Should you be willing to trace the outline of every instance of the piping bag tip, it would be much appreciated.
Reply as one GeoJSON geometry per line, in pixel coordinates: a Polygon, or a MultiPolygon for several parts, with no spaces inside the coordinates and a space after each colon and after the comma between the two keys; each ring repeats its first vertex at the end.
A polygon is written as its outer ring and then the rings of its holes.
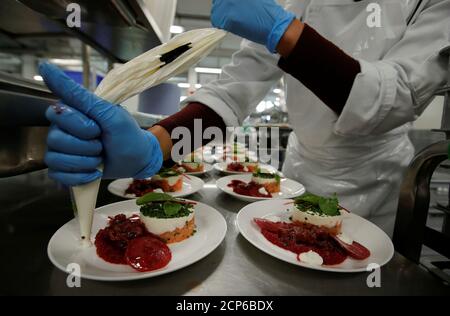
{"type": "Polygon", "coordinates": [[[94,210],[96,206],[97,197],[99,190],[101,179],[99,179],[92,182],[84,185],[73,187],[71,189],[71,194],[74,213],[75,217],[78,219],[80,228],[80,243],[83,248],[91,247],[93,244],[91,240],[91,232],[94,213],[94,210]]]}

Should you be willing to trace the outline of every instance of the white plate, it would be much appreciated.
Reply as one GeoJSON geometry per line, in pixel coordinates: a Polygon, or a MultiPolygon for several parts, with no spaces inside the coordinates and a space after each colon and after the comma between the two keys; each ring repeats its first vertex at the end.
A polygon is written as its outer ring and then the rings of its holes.
{"type": "MultiPolygon", "coordinates": [[[[221,162],[214,164],[213,168],[222,173],[230,175],[236,175],[249,174],[252,172],[245,172],[229,171],[227,170],[228,162],[221,162]]],[[[277,169],[270,165],[266,164],[259,164],[259,168],[262,169],[272,172],[276,172],[281,175],[281,174],[277,169]]]]}
{"type": "Polygon", "coordinates": [[[185,172],[186,175],[192,175],[196,176],[205,174],[211,171],[212,169],[213,171],[213,166],[211,164],[205,163],[204,164],[204,170],[199,172],[185,172]]]}
{"type": "Polygon", "coordinates": [[[294,206],[285,204],[293,200],[270,200],[253,203],[241,209],[237,217],[236,222],[238,228],[241,234],[252,244],[264,252],[286,262],[307,268],[324,271],[348,273],[361,272],[366,272],[369,264],[373,263],[382,266],[388,263],[392,258],[394,254],[394,247],[391,240],[382,230],[372,223],[354,214],[348,214],[343,222],[342,231],[351,238],[368,248],[372,254],[367,260],[356,260],[349,258],[339,265],[329,266],[315,266],[306,264],[298,261],[296,254],[274,245],[270,242],[261,234],[260,229],[253,221],[254,218],[266,218],[270,216],[277,216],[288,221],[289,216],[289,212],[294,206]]]}
{"type": "MultiPolygon", "coordinates": [[[[204,181],[197,177],[189,175],[190,176],[183,177],[183,186],[181,191],[175,192],[168,192],[167,194],[171,195],[174,197],[183,197],[188,196],[197,192],[202,189],[204,185],[204,181]]],[[[132,183],[133,179],[129,178],[127,179],[119,179],[112,182],[108,185],[108,191],[113,194],[123,198],[134,199],[137,197],[133,194],[125,194],[125,192],[131,183],[132,183]]]]}
{"type": "MultiPolygon", "coordinates": [[[[167,266],[161,269],[149,272],[138,272],[129,266],[112,264],[106,262],[97,256],[95,246],[83,249],[80,245],[78,220],[73,219],[60,228],[53,236],[50,241],[47,249],[50,260],[56,267],[65,272],[68,265],[72,263],[78,264],[81,269],[81,277],[88,279],[104,281],[123,281],[149,278],[175,271],[192,264],[203,258],[215,250],[225,237],[227,226],[223,217],[217,210],[207,205],[196,202],[195,211],[196,232],[193,236],[182,242],[169,245],[172,253],[172,259],[167,266]]],[[[94,217],[92,238],[94,239],[98,231],[107,225],[108,217],[123,214],[130,215],[139,213],[139,207],[135,204],[135,200],[129,200],[105,206],[97,209],[94,217]]]]}
{"type": "Polygon", "coordinates": [[[241,200],[248,202],[252,202],[264,200],[283,199],[287,199],[297,197],[305,193],[305,187],[301,184],[293,180],[282,178],[280,186],[280,193],[272,194],[272,198],[254,197],[238,194],[234,192],[232,188],[227,186],[234,180],[239,180],[247,183],[251,181],[252,175],[250,174],[242,174],[240,175],[234,175],[221,178],[216,182],[217,187],[224,192],[241,200]]]}

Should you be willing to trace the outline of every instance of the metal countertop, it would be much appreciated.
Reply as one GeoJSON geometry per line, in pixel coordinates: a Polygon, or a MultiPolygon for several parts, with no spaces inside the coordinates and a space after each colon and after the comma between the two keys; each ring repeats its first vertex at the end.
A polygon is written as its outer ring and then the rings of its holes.
{"type": "MultiPolygon", "coordinates": [[[[113,283],[81,280],[81,288],[67,288],[66,283],[67,275],[53,266],[48,259],[46,250],[48,241],[57,229],[73,217],[68,192],[48,179],[44,170],[36,173],[10,178],[0,179],[0,244],[2,280],[0,284],[0,294],[5,295],[224,295],[396,295],[450,295],[450,287],[444,285],[425,270],[398,254],[393,259],[381,272],[381,288],[370,288],[365,284],[369,273],[349,274],[326,273],[306,269],[285,263],[260,251],[240,236],[234,223],[238,212],[246,204],[220,192],[214,184],[218,174],[213,173],[205,177],[206,187],[200,192],[188,198],[211,205],[223,214],[228,224],[228,231],[224,242],[212,253],[202,260],[188,267],[170,274],[138,281],[113,283]]],[[[121,200],[106,192],[106,180],[99,195],[98,206],[121,200]]]]}

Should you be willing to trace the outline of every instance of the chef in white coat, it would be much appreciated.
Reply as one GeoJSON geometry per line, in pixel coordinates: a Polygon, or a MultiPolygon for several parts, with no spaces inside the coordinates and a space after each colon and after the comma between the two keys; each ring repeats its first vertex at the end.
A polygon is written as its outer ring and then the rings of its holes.
{"type": "Polygon", "coordinates": [[[108,178],[129,177],[142,178],[152,176],[169,157],[175,141],[170,134],[177,125],[192,128],[193,118],[204,118],[204,126],[239,126],[278,81],[284,76],[286,85],[286,101],[293,132],[290,137],[283,172],[288,177],[302,182],[311,193],[328,196],[337,193],[342,205],[357,214],[369,219],[390,234],[393,230],[400,186],[406,168],[413,157],[414,149],[408,137],[410,125],[432,101],[434,93],[446,83],[448,58],[439,55],[440,50],[450,45],[450,0],[383,0],[373,1],[335,0],[288,0],[281,6],[273,0],[213,0],[212,24],[246,38],[229,65],[225,66],[219,79],[205,86],[187,100],[182,110],[147,131],[140,130],[126,111],[94,96],[74,83],[53,66],[46,64],[41,66],[41,73],[50,89],[62,98],[62,103],[47,110],[47,117],[52,123],[48,139],[47,163],[50,177],[68,185],[84,184],[102,176],[108,178]],[[104,172],[96,170],[100,162],[104,162],[104,172]]]}
{"type": "MultiPolygon", "coordinates": [[[[284,76],[286,87],[286,99],[290,122],[294,131],[290,137],[283,172],[286,177],[298,180],[306,186],[307,190],[317,194],[330,195],[337,193],[342,205],[359,215],[369,219],[387,232],[392,234],[400,187],[405,169],[413,157],[414,149],[408,137],[411,122],[415,120],[431,102],[435,91],[446,84],[448,59],[439,56],[439,51],[450,45],[450,0],[392,0],[370,1],[336,0],[288,0],[285,4],[285,10],[294,13],[297,18],[310,26],[359,62],[361,70],[355,79],[342,111],[339,116],[301,82],[278,67],[279,56],[270,52],[270,48],[246,40],[242,42],[241,50],[234,55],[231,63],[224,67],[220,79],[206,86],[184,102],[199,102],[208,106],[222,116],[227,126],[239,126],[274,85],[284,76]]],[[[250,1],[218,0],[213,2],[213,23],[239,35],[258,33],[258,9],[243,11],[272,1],[250,1]]],[[[318,78],[328,77],[327,73],[316,72],[318,78]]]]}

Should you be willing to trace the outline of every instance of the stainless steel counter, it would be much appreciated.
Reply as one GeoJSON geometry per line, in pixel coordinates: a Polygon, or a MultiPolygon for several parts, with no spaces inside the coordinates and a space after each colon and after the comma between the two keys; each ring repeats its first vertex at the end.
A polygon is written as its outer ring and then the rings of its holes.
{"type": "MultiPolygon", "coordinates": [[[[111,283],[82,280],[81,288],[67,288],[66,283],[66,274],[53,267],[47,258],[46,249],[48,240],[59,227],[72,218],[72,214],[68,192],[47,179],[45,171],[7,179],[0,179],[0,244],[2,280],[0,284],[0,294],[87,295],[284,295],[450,295],[450,287],[444,285],[425,270],[396,253],[394,258],[381,272],[381,288],[368,288],[366,284],[368,273],[352,274],[342,274],[318,272],[291,265],[267,255],[254,247],[240,236],[234,223],[237,213],[246,204],[221,193],[214,186],[216,174],[205,177],[207,185],[201,192],[189,198],[212,205],[224,215],[228,225],[228,232],[225,240],[216,250],[203,260],[182,270],[163,276],[139,281],[111,283]]],[[[98,206],[121,200],[105,191],[106,181],[100,193],[98,206]]]]}

